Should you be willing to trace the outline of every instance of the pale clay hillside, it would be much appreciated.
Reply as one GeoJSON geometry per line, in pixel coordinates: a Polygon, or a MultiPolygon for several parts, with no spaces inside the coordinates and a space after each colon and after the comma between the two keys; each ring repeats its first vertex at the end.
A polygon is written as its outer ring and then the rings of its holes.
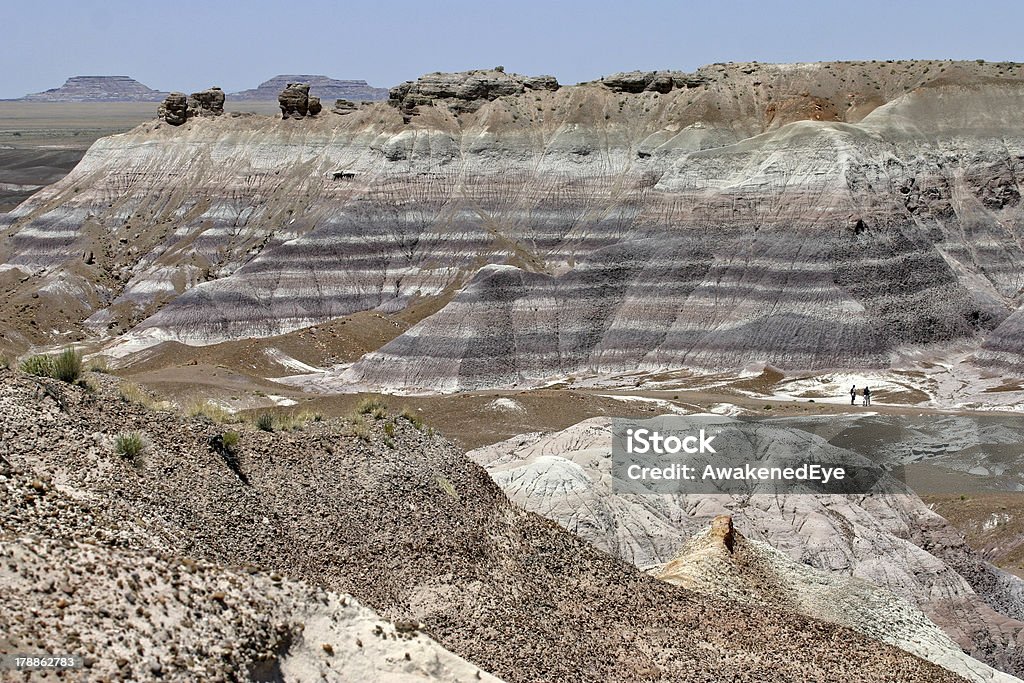
{"type": "Polygon", "coordinates": [[[1022,72],[1016,64],[935,62],[710,65],[694,73],[623,74],[575,87],[493,71],[430,75],[392,90],[393,101],[294,121],[240,114],[205,118],[177,127],[155,122],[97,142],[73,172],[1,219],[7,236],[0,245],[8,322],[17,310],[39,325],[7,331],[8,345],[44,343],[53,333],[128,334],[130,350],[169,340],[198,344],[283,333],[366,309],[393,312],[426,297],[442,297],[440,309],[336,378],[342,384],[437,390],[523,385],[578,372],[608,373],[681,367],[734,370],[754,360],[790,370],[886,366],[906,351],[940,352],[953,344],[977,367],[1019,367],[1021,272],[1019,184],[1022,176],[1022,72]]]}

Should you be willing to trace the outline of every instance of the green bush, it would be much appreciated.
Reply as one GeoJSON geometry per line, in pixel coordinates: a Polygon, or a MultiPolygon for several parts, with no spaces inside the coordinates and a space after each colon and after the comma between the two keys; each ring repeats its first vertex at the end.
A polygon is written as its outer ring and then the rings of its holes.
{"type": "Polygon", "coordinates": [[[52,363],[50,358],[44,355],[36,355],[23,360],[20,367],[23,372],[30,375],[45,377],[51,376],[52,368],[52,363]]]}
{"type": "Polygon", "coordinates": [[[459,498],[457,491],[451,481],[442,476],[437,476],[436,480],[438,487],[452,498],[458,500],[459,498]]]}
{"type": "Polygon", "coordinates": [[[221,436],[224,447],[228,452],[232,453],[236,452],[240,439],[240,434],[236,431],[225,431],[221,436]]]}
{"type": "Polygon", "coordinates": [[[257,417],[256,422],[257,428],[263,431],[270,432],[274,432],[274,419],[272,414],[268,413],[262,413],[257,417]]]}
{"type": "Polygon", "coordinates": [[[145,450],[145,444],[142,436],[139,432],[133,431],[134,432],[119,433],[115,439],[115,451],[124,458],[132,460],[136,459],[145,450]]]}
{"type": "Polygon", "coordinates": [[[10,365],[8,358],[4,355],[0,355],[0,369],[9,369],[10,365]]]}
{"type": "Polygon", "coordinates": [[[197,400],[187,405],[186,410],[187,415],[191,417],[205,418],[215,423],[224,423],[232,421],[232,414],[227,410],[221,406],[209,400],[197,400]]]}
{"type": "Polygon", "coordinates": [[[24,360],[21,365],[21,370],[27,374],[44,377],[48,377],[68,383],[76,382],[81,376],[83,368],[81,354],[73,348],[68,347],[55,356],[38,355],[32,356],[24,360]]]}
{"type": "Polygon", "coordinates": [[[349,418],[349,424],[344,433],[349,436],[354,436],[364,441],[369,442],[371,438],[371,432],[369,427],[366,422],[365,418],[361,414],[357,414],[349,418]]]}
{"type": "Polygon", "coordinates": [[[55,379],[68,383],[72,383],[76,381],[81,377],[83,370],[83,366],[81,353],[72,348],[65,349],[52,360],[53,373],[51,376],[55,379]]]}
{"type": "Polygon", "coordinates": [[[360,401],[357,407],[357,413],[364,415],[369,415],[377,419],[382,418],[387,415],[386,405],[382,399],[374,397],[369,397],[360,401]]]}

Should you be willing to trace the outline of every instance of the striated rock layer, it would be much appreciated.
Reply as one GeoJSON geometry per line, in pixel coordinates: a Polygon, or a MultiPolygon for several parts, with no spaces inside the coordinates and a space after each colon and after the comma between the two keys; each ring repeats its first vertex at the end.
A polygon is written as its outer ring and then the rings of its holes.
{"type": "Polygon", "coordinates": [[[723,597],[743,603],[770,606],[845,625],[870,637],[906,650],[974,681],[1012,683],[1021,680],[997,670],[967,655],[917,608],[897,596],[866,581],[816,569],[795,561],[765,543],[749,540],[733,527],[731,515],[722,515],[713,519],[710,527],[688,540],[672,560],[655,571],[656,576],[670,583],[705,594],[723,597]]]}
{"type": "MultiPolygon", "coordinates": [[[[397,107],[382,103],[294,126],[254,115],[199,121],[175,129],[147,126],[96,143],[74,173],[8,214],[0,261],[18,268],[12,300],[25,318],[41,306],[60,307],[96,329],[135,330],[132,336],[197,344],[278,334],[365,309],[398,310],[414,299],[458,289],[449,304],[349,370],[343,379],[375,386],[448,390],[526,384],[557,375],[689,367],[733,370],[756,361],[790,369],[885,366],[906,349],[984,346],[981,362],[1020,367],[1021,233],[1020,185],[1024,178],[1024,73],[1018,65],[951,62],[853,62],[791,65],[713,65],[692,74],[661,72],[623,74],[573,87],[496,71],[431,75],[392,91],[397,107]],[[97,254],[93,265],[79,262],[86,252],[97,254]]],[[[22,342],[40,341],[47,333],[28,329],[22,342]]]]}

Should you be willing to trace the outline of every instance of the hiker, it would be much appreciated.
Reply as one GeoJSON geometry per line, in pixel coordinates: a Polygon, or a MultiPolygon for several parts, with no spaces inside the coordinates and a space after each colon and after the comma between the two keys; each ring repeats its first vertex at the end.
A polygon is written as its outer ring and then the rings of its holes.
{"type": "Polygon", "coordinates": [[[863,406],[871,406],[871,392],[869,387],[865,387],[863,393],[863,406]]]}
{"type": "Polygon", "coordinates": [[[855,405],[857,393],[856,389],[856,385],[853,385],[850,391],[851,401],[851,406],[855,405]]]}

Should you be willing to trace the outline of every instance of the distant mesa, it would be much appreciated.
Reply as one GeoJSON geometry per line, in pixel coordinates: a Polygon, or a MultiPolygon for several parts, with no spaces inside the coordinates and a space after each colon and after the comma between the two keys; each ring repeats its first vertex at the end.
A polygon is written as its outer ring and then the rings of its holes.
{"type": "Polygon", "coordinates": [[[128,76],[75,76],[68,79],[61,87],[27,95],[20,101],[53,102],[159,102],[170,93],[154,90],[128,76]]]}
{"type": "Polygon", "coordinates": [[[388,89],[371,87],[365,80],[340,80],[321,75],[278,75],[262,83],[256,88],[230,94],[230,99],[240,101],[261,101],[270,102],[277,101],[283,90],[293,84],[305,84],[309,86],[309,94],[325,101],[339,99],[358,100],[385,100],[388,96],[388,89]]]}

